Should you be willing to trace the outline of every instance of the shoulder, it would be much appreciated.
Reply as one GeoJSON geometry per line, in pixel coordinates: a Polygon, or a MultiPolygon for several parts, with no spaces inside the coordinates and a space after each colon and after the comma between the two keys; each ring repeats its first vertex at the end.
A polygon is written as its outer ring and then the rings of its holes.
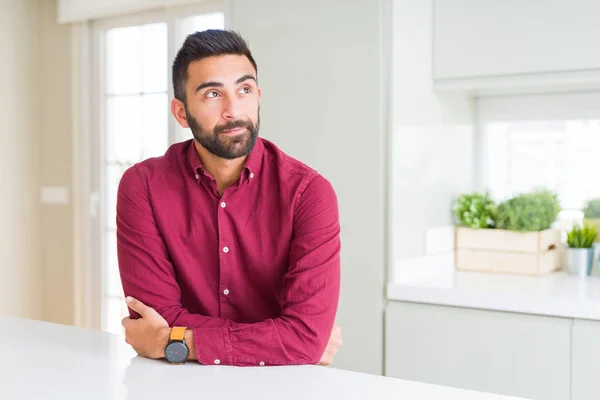
{"type": "Polygon", "coordinates": [[[157,174],[168,174],[179,168],[186,160],[188,150],[192,140],[188,140],[183,142],[179,142],[169,146],[164,155],[155,157],[148,158],[134,164],[126,171],[124,175],[140,174],[142,177],[147,178],[157,174]]]}
{"type": "Polygon", "coordinates": [[[143,188],[147,190],[149,182],[157,178],[163,181],[169,179],[169,180],[178,175],[172,172],[179,171],[181,167],[186,160],[187,154],[191,141],[189,140],[183,142],[175,143],[168,148],[164,155],[150,158],[135,163],[125,170],[121,178],[119,185],[119,192],[143,188]]]}
{"type": "Polygon", "coordinates": [[[152,157],[139,162],[134,165],[142,175],[152,174],[158,172],[171,172],[174,168],[178,168],[184,162],[187,160],[187,154],[192,141],[187,139],[186,141],[173,144],[169,146],[164,155],[156,157],[152,157]]]}
{"type": "Polygon", "coordinates": [[[332,207],[337,207],[337,197],[333,185],[327,178],[314,168],[299,160],[287,154],[270,141],[262,139],[265,151],[265,157],[271,168],[277,169],[281,178],[287,181],[296,181],[298,190],[296,202],[300,205],[305,204],[311,204],[316,201],[329,203],[332,207]]]}
{"type": "Polygon", "coordinates": [[[265,161],[269,164],[269,168],[273,168],[278,170],[280,174],[285,175],[290,178],[294,177],[308,181],[313,179],[320,175],[318,171],[301,161],[287,154],[272,142],[265,139],[261,139],[264,146],[265,161]]]}

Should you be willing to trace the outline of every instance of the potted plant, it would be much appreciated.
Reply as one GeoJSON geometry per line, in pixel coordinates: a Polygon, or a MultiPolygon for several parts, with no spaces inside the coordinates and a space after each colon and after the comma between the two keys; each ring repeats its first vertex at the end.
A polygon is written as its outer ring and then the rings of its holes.
{"type": "Polygon", "coordinates": [[[557,217],[561,208],[556,194],[547,190],[539,189],[528,193],[522,194],[507,200],[498,206],[497,224],[498,228],[521,232],[533,232],[546,230],[550,229],[557,217]]]}
{"type": "Polygon", "coordinates": [[[489,228],[494,227],[497,210],[497,206],[488,193],[473,192],[475,193],[463,194],[459,196],[454,205],[454,214],[458,220],[459,225],[475,229],[482,228],[489,228]]]}
{"type": "Polygon", "coordinates": [[[457,223],[455,238],[455,261],[457,269],[466,270],[534,275],[538,275],[554,271],[560,268],[561,234],[560,230],[551,228],[560,210],[560,205],[556,194],[545,189],[537,189],[528,193],[520,194],[497,205],[485,194],[475,193],[459,197],[455,203],[454,210],[457,223]]]}
{"type": "MultiPolygon", "coordinates": [[[[595,198],[588,201],[584,209],[584,223],[591,225],[595,228],[596,232],[600,231],[600,198],[595,198]]],[[[600,242],[600,235],[597,235],[596,242],[600,242]]]]}
{"type": "Polygon", "coordinates": [[[591,275],[594,258],[594,243],[597,237],[597,232],[594,226],[585,223],[582,227],[576,224],[567,235],[567,243],[568,247],[566,253],[566,258],[565,262],[567,271],[572,275],[587,276],[591,275]]]}

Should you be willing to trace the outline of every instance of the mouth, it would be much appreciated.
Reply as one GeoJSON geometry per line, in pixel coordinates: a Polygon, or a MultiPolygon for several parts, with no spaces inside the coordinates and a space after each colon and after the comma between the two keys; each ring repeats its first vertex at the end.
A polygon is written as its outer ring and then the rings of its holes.
{"type": "Polygon", "coordinates": [[[228,130],[226,130],[222,131],[223,134],[228,135],[236,135],[244,133],[247,129],[245,127],[241,127],[239,128],[235,128],[228,130]]]}

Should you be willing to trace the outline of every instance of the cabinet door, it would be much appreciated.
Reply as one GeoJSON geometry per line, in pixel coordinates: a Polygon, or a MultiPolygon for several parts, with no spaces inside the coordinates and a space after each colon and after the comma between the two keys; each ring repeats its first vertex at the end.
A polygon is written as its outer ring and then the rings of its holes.
{"type": "Polygon", "coordinates": [[[386,314],[386,376],[500,394],[543,400],[564,400],[570,397],[570,338],[572,319],[567,319],[411,303],[390,302],[386,314]]]}
{"type": "Polygon", "coordinates": [[[598,369],[598,365],[600,361],[600,322],[584,320],[575,320],[573,328],[572,353],[572,395],[571,400],[587,400],[598,399],[600,390],[598,383],[600,376],[598,369]]]}
{"type": "Polygon", "coordinates": [[[434,0],[434,78],[439,79],[461,79],[551,73],[574,73],[600,69],[600,54],[597,50],[600,31],[598,20],[600,13],[600,2],[593,0],[554,0],[550,2],[543,0],[434,0]]]}

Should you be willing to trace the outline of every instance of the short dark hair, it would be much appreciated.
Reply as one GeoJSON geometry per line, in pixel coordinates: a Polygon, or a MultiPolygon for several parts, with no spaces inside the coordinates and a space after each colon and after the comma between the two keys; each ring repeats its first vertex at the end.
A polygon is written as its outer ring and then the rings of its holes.
{"type": "Polygon", "coordinates": [[[229,30],[210,29],[189,34],[175,57],[172,67],[172,76],[174,92],[174,97],[186,103],[185,85],[188,77],[188,67],[191,62],[213,56],[228,55],[243,55],[247,57],[257,73],[257,66],[255,61],[251,54],[246,42],[239,33],[229,30]]]}

